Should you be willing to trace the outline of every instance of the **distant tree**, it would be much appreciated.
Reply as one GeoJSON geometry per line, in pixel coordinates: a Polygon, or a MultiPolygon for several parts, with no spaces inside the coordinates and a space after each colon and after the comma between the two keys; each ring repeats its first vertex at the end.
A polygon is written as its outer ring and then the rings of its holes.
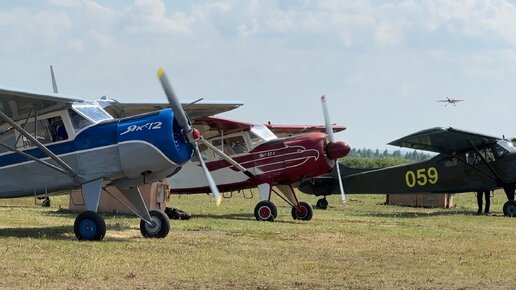
{"type": "Polygon", "coordinates": [[[381,168],[398,165],[408,163],[408,160],[401,158],[386,157],[388,158],[381,157],[377,158],[372,157],[368,158],[360,157],[345,157],[341,159],[340,158],[339,162],[344,165],[353,168],[374,169],[381,168]]]}

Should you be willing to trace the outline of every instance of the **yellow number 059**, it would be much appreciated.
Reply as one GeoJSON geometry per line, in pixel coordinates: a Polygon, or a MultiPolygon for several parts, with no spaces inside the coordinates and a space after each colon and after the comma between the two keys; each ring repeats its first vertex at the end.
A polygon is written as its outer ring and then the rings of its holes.
{"type": "Polygon", "coordinates": [[[423,169],[418,169],[414,172],[415,171],[407,171],[405,177],[407,186],[412,188],[412,187],[416,186],[416,184],[420,186],[425,186],[428,182],[432,184],[436,184],[438,180],[438,172],[436,168],[435,167],[431,167],[427,169],[421,168],[423,169]]]}

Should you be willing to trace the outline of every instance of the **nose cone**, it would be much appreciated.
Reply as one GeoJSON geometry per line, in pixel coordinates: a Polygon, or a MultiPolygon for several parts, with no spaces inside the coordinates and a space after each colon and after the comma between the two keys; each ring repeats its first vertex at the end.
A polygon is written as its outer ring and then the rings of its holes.
{"type": "Polygon", "coordinates": [[[350,147],[347,143],[340,141],[338,142],[331,142],[327,144],[327,155],[330,159],[335,160],[339,158],[341,158],[347,155],[350,151],[350,147]]]}

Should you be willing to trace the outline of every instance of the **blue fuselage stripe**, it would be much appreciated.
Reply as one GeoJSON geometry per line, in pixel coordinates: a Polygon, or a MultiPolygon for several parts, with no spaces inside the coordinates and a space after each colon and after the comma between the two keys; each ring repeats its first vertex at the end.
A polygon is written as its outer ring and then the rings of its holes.
{"type": "MultiPolygon", "coordinates": [[[[55,154],[59,155],[72,153],[76,151],[80,151],[113,145],[123,142],[135,140],[141,140],[152,144],[171,160],[177,164],[183,164],[190,159],[192,152],[192,146],[184,140],[180,134],[173,134],[173,132],[179,132],[179,129],[173,120],[173,113],[168,108],[155,114],[144,115],[96,125],[86,129],[77,135],[75,139],[65,142],[54,144],[46,144],[47,148],[55,154]]],[[[0,167],[8,166],[30,160],[16,152],[0,155],[0,167]]],[[[37,158],[43,158],[48,157],[38,148],[34,148],[23,151],[37,158]]],[[[133,156],[133,158],[144,158],[144,156],[133,156]]]]}

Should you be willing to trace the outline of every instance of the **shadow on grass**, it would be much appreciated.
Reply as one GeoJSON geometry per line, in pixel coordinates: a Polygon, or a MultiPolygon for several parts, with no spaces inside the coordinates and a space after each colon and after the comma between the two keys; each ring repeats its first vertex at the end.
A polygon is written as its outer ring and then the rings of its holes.
{"type": "MultiPolygon", "coordinates": [[[[5,228],[0,228],[0,237],[9,237],[26,238],[41,239],[64,240],[76,240],[74,232],[73,226],[69,226],[63,225],[65,226],[34,227],[5,228]]],[[[106,232],[122,232],[130,228],[126,226],[121,226],[116,224],[114,225],[106,225],[106,232]]],[[[113,240],[127,241],[129,239],[115,237],[111,237],[108,239],[113,240]]]]}
{"type": "MultiPolygon", "coordinates": [[[[59,208],[61,209],[51,210],[42,213],[42,215],[49,216],[67,217],[74,218],[78,216],[81,212],[77,212],[71,211],[67,209],[59,208]]],[[[138,218],[135,216],[127,215],[123,214],[111,213],[100,213],[101,216],[107,219],[110,218],[138,218]]]]}
{"type": "MultiPolygon", "coordinates": [[[[194,214],[196,215],[192,215],[192,219],[196,218],[211,219],[219,219],[236,220],[249,221],[253,222],[257,222],[256,218],[255,218],[254,214],[230,214],[216,215],[212,215],[194,214]]],[[[301,222],[299,221],[285,221],[276,219],[273,223],[282,223],[295,224],[301,222]]]]}
{"type": "Polygon", "coordinates": [[[65,234],[73,234],[73,226],[54,226],[52,227],[32,227],[26,228],[4,228],[0,229],[0,236],[3,237],[33,238],[36,239],[55,239],[70,240],[70,237],[65,236],[65,234]]]}
{"type": "MultiPolygon", "coordinates": [[[[362,212],[356,215],[361,216],[384,217],[399,218],[423,218],[439,216],[477,216],[476,211],[458,210],[449,210],[447,211],[438,211],[426,213],[427,212],[398,212],[388,213],[366,212],[362,212]]],[[[505,217],[502,215],[491,215],[488,217],[505,217]]],[[[485,215],[480,215],[483,216],[485,215]]]]}

